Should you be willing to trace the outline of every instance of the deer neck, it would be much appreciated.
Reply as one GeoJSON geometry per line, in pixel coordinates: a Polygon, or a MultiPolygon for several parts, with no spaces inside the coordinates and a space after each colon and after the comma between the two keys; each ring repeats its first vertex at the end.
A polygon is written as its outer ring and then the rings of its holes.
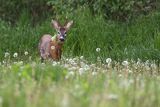
{"type": "Polygon", "coordinates": [[[52,46],[53,44],[57,50],[61,50],[61,49],[63,45],[63,43],[59,41],[57,37],[58,35],[59,34],[55,34],[51,39],[52,43],[51,41],[52,46]]]}

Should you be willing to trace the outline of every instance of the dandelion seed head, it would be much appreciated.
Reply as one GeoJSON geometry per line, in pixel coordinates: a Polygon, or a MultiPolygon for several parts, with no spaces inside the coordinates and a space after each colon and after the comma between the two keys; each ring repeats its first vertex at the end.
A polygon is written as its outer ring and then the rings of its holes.
{"type": "Polygon", "coordinates": [[[53,61],[52,66],[56,66],[57,64],[57,62],[55,61],[53,61]]]}
{"type": "Polygon", "coordinates": [[[145,65],[148,66],[149,64],[149,60],[146,60],[145,65]]]}
{"type": "Polygon", "coordinates": [[[118,95],[114,94],[109,94],[107,98],[110,100],[117,100],[118,99],[118,95]]]}
{"type": "Polygon", "coordinates": [[[130,70],[127,72],[132,73],[134,72],[130,70]]]}
{"type": "Polygon", "coordinates": [[[122,74],[117,75],[120,77],[122,77],[122,74]]]}
{"type": "Polygon", "coordinates": [[[86,64],[84,67],[85,72],[86,71],[90,69],[89,65],[86,64]]]}
{"type": "Polygon", "coordinates": [[[84,56],[80,56],[80,59],[83,60],[84,58],[84,56]]]}
{"type": "Polygon", "coordinates": [[[6,61],[3,60],[2,63],[5,64],[6,64],[6,61]]]}
{"type": "Polygon", "coordinates": [[[80,76],[81,75],[84,73],[84,69],[82,68],[80,68],[78,72],[79,72],[80,76]]]}
{"type": "Polygon", "coordinates": [[[100,52],[101,49],[100,48],[96,48],[96,52],[100,52]]]}
{"type": "Polygon", "coordinates": [[[148,72],[150,69],[151,68],[147,65],[146,64],[145,68],[148,72]]]}
{"type": "Polygon", "coordinates": [[[76,74],[72,71],[71,71],[67,74],[72,75],[76,74]]]}
{"type": "Polygon", "coordinates": [[[25,57],[26,56],[29,54],[26,50],[24,53],[25,57]]]}
{"type": "Polygon", "coordinates": [[[5,58],[11,55],[10,54],[9,52],[5,52],[4,58],[5,56],[5,58]]]}
{"type": "Polygon", "coordinates": [[[93,76],[97,75],[97,72],[93,71],[92,74],[93,76]]]}
{"type": "Polygon", "coordinates": [[[18,53],[14,53],[13,55],[14,59],[16,57],[18,57],[18,53]]]}
{"type": "Polygon", "coordinates": [[[158,68],[156,67],[158,66],[154,63],[150,65],[152,66],[151,67],[154,69],[158,68]]]}
{"type": "Polygon", "coordinates": [[[107,62],[108,64],[112,62],[112,59],[111,58],[107,58],[106,60],[106,64],[107,62]]]}
{"type": "Polygon", "coordinates": [[[129,64],[129,62],[127,61],[123,61],[122,64],[124,66],[128,66],[129,64]]]}
{"type": "Polygon", "coordinates": [[[21,65],[23,65],[23,61],[21,61],[17,62],[21,65]]]}

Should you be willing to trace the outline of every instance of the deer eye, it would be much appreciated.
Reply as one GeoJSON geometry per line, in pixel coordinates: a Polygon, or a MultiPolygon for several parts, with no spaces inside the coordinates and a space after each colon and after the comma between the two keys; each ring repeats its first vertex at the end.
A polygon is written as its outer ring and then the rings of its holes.
{"type": "Polygon", "coordinates": [[[59,34],[60,34],[59,30],[58,33],[59,34]]]}
{"type": "Polygon", "coordinates": [[[66,31],[65,34],[64,32],[65,36],[67,35],[66,31]]]}

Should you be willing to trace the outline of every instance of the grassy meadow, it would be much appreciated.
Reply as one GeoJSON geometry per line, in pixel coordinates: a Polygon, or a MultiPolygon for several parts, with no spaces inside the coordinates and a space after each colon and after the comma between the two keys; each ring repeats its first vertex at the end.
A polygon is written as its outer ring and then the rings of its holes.
{"type": "MultiPolygon", "coordinates": [[[[53,35],[57,32],[51,27],[51,17],[34,26],[31,25],[30,20],[27,13],[23,13],[16,24],[15,26],[0,19],[0,107],[160,107],[160,86],[158,85],[160,81],[160,75],[159,77],[160,69],[159,65],[160,57],[160,12],[156,11],[144,16],[141,16],[128,22],[122,22],[107,20],[101,15],[97,15],[93,16],[89,9],[84,7],[71,14],[67,15],[68,19],[73,20],[74,24],[68,34],[63,49],[63,58],[58,62],[48,60],[45,64],[40,62],[40,57],[38,53],[38,43],[42,35],[48,33],[53,35]]],[[[59,18],[63,24],[65,21],[63,17],[59,18]]]]}

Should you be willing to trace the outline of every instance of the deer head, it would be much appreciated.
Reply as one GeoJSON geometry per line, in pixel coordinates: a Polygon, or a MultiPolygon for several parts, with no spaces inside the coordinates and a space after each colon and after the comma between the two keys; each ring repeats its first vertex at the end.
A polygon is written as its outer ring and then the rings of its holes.
{"type": "Polygon", "coordinates": [[[55,20],[51,20],[53,21],[51,22],[54,29],[55,28],[57,32],[57,40],[62,43],[64,42],[67,35],[67,32],[70,28],[73,23],[73,21],[71,21],[67,22],[63,27],[58,21],[55,20]]]}

